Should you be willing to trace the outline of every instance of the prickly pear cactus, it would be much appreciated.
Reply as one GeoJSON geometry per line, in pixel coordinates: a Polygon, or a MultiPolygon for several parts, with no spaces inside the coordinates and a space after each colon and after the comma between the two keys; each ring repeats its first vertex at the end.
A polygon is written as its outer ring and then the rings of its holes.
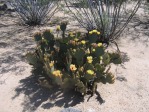
{"type": "Polygon", "coordinates": [[[30,64],[34,66],[38,66],[38,59],[36,55],[36,54],[30,52],[26,54],[26,58],[29,63],[30,64]]]}
{"type": "MultiPolygon", "coordinates": [[[[30,64],[34,66],[34,68],[39,67],[43,70],[46,76],[50,79],[52,84],[49,85],[55,85],[59,86],[65,90],[74,90],[81,93],[84,95],[89,91],[93,94],[94,94],[97,88],[97,83],[101,82],[104,84],[108,83],[113,84],[115,80],[114,76],[110,71],[110,66],[109,68],[110,63],[120,64],[121,63],[121,59],[119,54],[115,53],[110,53],[105,51],[106,49],[103,43],[99,42],[100,38],[100,32],[96,30],[91,31],[85,36],[84,36],[79,32],[72,32],[66,33],[66,29],[67,23],[64,23],[59,26],[58,25],[56,31],[55,29],[56,34],[53,34],[51,30],[46,30],[41,33],[37,32],[34,36],[34,40],[36,41],[37,45],[37,46],[34,52],[27,53],[26,58],[30,64]]],[[[45,83],[39,82],[43,84],[45,83]]],[[[47,83],[46,81],[46,85],[48,85],[47,83]]]]}

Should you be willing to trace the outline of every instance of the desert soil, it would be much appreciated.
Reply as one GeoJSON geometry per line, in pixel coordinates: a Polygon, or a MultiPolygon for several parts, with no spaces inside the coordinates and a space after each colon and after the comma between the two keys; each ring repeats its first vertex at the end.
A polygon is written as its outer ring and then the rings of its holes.
{"type": "MultiPolygon", "coordinates": [[[[149,39],[147,25],[148,24],[136,26],[136,29],[132,27],[138,22],[134,19],[138,18],[143,21],[145,17],[143,11],[140,9],[135,16],[136,16],[131,22],[123,34],[118,42],[119,47],[123,55],[124,63],[121,65],[113,66],[112,70],[116,76],[116,80],[114,84],[98,84],[98,91],[101,95],[98,94],[90,98],[90,100],[88,95],[83,99],[76,96],[72,93],[63,94],[61,91],[56,88],[52,89],[52,90],[44,88],[38,85],[37,79],[32,72],[32,68],[26,61],[24,56],[27,51],[31,51],[35,46],[32,36],[34,32],[39,31],[43,29],[50,28],[50,23],[45,26],[34,27],[22,26],[17,23],[18,19],[15,12],[5,14],[0,16],[0,112],[59,112],[64,108],[72,107],[80,110],[83,112],[149,112],[149,39]]],[[[115,49],[114,45],[110,45],[112,49],[115,49]]],[[[71,20],[69,24],[73,23],[71,20]]]]}

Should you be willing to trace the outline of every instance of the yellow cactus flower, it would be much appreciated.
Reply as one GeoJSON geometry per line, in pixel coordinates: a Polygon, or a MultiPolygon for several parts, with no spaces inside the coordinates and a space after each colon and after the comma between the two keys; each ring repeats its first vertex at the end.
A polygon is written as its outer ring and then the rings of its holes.
{"type": "Polygon", "coordinates": [[[74,37],[76,35],[70,35],[70,37],[74,37]]]}
{"type": "Polygon", "coordinates": [[[80,45],[82,43],[80,42],[76,42],[76,45],[80,45]]]}
{"type": "Polygon", "coordinates": [[[54,65],[54,61],[51,61],[49,64],[50,67],[53,67],[54,65]]]}
{"type": "Polygon", "coordinates": [[[73,32],[69,32],[69,35],[74,35],[73,32]]]}
{"type": "Polygon", "coordinates": [[[88,54],[90,54],[90,50],[88,48],[86,52],[88,54]]]}
{"type": "Polygon", "coordinates": [[[44,54],[44,61],[47,61],[48,59],[47,55],[44,54]]]}
{"type": "Polygon", "coordinates": [[[93,59],[93,57],[92,56],[88,56],[87,59],[88,63],[92,63],[93,59]]]}
{"type": "Polygon", "coordinates": [[[100,56],[100,60],[103,60],[103,58],[104,57],[100,56]]]}
{"type": "Polygon", "coordinates": [[[44,61],[47,61],[47,57],[44,57],[44,61]]]}
{"type": "Polygon", "coordinates": [[[77,67],[76,69],[76,66],[73,64],[70,65],[70,70],[72,71],[76,71],[77,67]]]}
{"type": "Polygon", "coordinates": [[[97,50],[93,49],[91,50],[94,52],[97,50]]]}
{"type": "Polygon", "coordinates": [[[90,75],[94,75],[94,71],[92,70],[87,70],[86,73],[90,75]]]}
{"type": "Polygon", "coordinates": [[[97,32],[98,35],[100,35],[100,32],[97,32]]]}
{"type": "Polygon", "coordinates": [[[73,32],[69,32],[70,37],[74,37],[75,36],[73,32]]]}
{"type": "Polygon", "coordinates": [[[49,30],[51,34],[53,31],[52,29],[49,30]]]}
{"type": "Polygon", "coordinates": [[[79,39],[77,38],[73,39],[77,42],[79,39]]]}
{"type": "Polygon", "coordinates": [[[83,65],[80,69],[80,71],[83,71],[84,70],[83,65]]]}
{"type": "Polygon", "coordinates": [[[101,47],[102,45],[102,43],[98,43],[98,47],[101,47]]]}
{"type": "Polygon", "coordinates": [[[57,25],[56,31],[60,31],[61,30],[59,25],[58,27],[57,25]]]}
{"type": "Polygon", "coordinates": [[[76,49],[73,49],[73,52],[76,52],[76,49]]]}
{"type": "Polygon", "coordinates": [[[61,71],[59,70],[55,70],[55,72],[54,70],[52,74],[57,77],[62,77],[61,71]]]}
{"type": "Polygon", "coordinates": [[[96,30],[91,31],[94,33],[95,33],[99,32],[96,30]]]}
{"type": "Polygon", "coordinates": [[[93,31],[90,31],[89,34],[92,35],[93,33],[93,31]]]}
{"type": "Polygon", "coordinates": [[[87,43],[85,42],[87,41],[83,40],[81,42],[83,45],[87,43]]]}
{"type": "Polygon", "coordinates": [[[69,43],[73,45],[76,45],[76,42],[74,40],[70,40],[69,43]]]}
{"type": "Polygon", "coordinates": [[[93,30],[89,32],[90,36],[92,34],[94,34],[100,35],[100,32],[96,30],[93,30]]]}

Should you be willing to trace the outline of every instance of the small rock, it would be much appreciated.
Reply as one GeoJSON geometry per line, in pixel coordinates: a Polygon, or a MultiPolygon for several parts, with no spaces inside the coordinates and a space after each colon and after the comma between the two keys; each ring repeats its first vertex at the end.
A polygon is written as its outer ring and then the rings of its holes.
{"type": "Polygon", "coordinates": [[[7,7],[7,11],[9,11],[14,12],[15,10],[15,8],[10,4],[12,3],[8,2],[6,3],[7,7]]]}
{"type": "Polygon", "coordinates": [[[142,29],[148,29],[148,26],[146,25],[142,27],[144,28],[142,29]]]}
{"type": "Polygon", "coordinates": [[[60,111],[61,112],[82,112],[82,111],[72,108],[66,108],[60,111]]]}
{"type": "Polygon", "coordinates": [[[0,2],[3,4],[0,4],[0,11],[7,11],[5,10],[12,12],[14,12],[15,11],[14,6],[13,8],[10,2],[0,2]]]}
{"type": "Polygon", "coordinates": [[[127,79],[126,78],[122,76],[118,76],[116,79],[122,82],[123,81],[127,82],[127,79]]]}
{"type": "Polygon", "coordinates": [[[5,4],[1,5],[0,6],[0,11],[5,11],[7,9],[7,5],[5,4]]]}
{"type": "Polygon", "coordinates": [[[97,112],[93,109],[91,108],[86,111],[88,112],[97,112]]]}
{"type": "Polygon", "coordinates": [[[6,82],[4,81],[0,81],[0,85],[4,84],[6,82]]]}

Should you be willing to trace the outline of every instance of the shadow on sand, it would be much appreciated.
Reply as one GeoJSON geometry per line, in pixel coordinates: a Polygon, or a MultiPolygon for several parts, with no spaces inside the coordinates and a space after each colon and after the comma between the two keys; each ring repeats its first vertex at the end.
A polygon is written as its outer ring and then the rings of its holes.
{"type": "MultiPolygon", "coordinates": [[[[40,73],[39,72],[38,70],[35,70],[32,75],[24,79],[20,80],[20,84],[15,90],[16,94],[15,95],[12,99],[14,99],[18,97],[19,95],[24,94],[25,94],[25,98],[22,104],[23,106],[23,112],[30,111],[34,111],[40,106],[44,109],[49,109],[55,106],[67,108],[67,107],[71,107],[76,105],[82,102],[84,102],[84,97],[78,93],[73,91],[65,92],[61,89],[57,87],[54,87],[50,89],[44,88],[38,84],[39,75],[36,75],[40,73]]],[[[104,100],[101,98],[99,93],[97,91],[96,93],[97,97],[96,98],[99,102],[100,104],[104,103],[104,100]]],[[[87,96],[88,98],[88,95],[87,96]]],[[[88,99],[89,101],[89,98],[88,99]]]]}

